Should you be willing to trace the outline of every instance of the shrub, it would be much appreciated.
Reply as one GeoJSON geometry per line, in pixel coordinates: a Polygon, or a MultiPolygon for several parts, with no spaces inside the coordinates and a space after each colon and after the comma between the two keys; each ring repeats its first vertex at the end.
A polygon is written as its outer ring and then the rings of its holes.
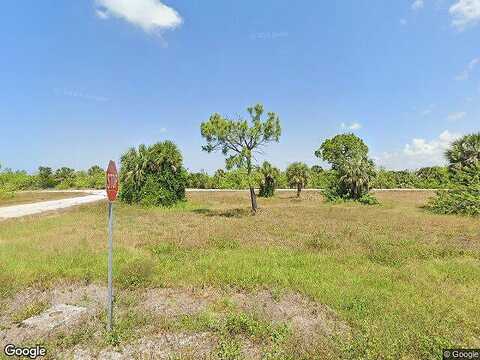
{"type": "Polygon", "coordinates": [[[377,199],[372,195],[370,193],[366,193],[368,194],[365,194],[358,199],[358,203],[359,202],[365,205],[378,205],[379,203],[377,199]]]}
{"type": "Polygon", "coordinates": [[[182,165],[182,156],[176,145],[173,142],[165,141],[150,146],[140,145],[138,149],[132,148],[125,153],[121,159],[120,186],[119,198],[123,201],[129,204],[136,203],[151,206],[170,206],[180,201],[185,200],[185,189],[187,182],[187,174],[182,165]]]}
{"type": "Polygon", "coordinates": [[[427,203],[426,208],[435,213],[442,214],[458,214],[472,216],[476,216],[480,215],[480,186],[476,186],[470,187],[464,186],[449,190],[442,190],[437,192],[436,197],[433,198],[427,203]]]}
{"type": "Polygon", "coordinates": [[[9,169],[4,169],[0,174],[0,188],[4,189],[4,191],[8,192],[12,192],[20,190],[25,190],[32,189],[36,187],[36,179],[33,175],[29,175],[24,171],[13,171],[9,169]]]}
{"type": "Polygon", "coordinates": [[[14,197],[15,194],[16,193],[8,189],[1,187],[0,188],[0,200],[9,199],[14,197]]]}

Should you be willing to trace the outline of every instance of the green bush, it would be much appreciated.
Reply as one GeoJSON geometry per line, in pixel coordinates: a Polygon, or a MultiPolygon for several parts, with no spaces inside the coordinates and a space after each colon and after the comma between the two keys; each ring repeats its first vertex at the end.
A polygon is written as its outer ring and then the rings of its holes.
{"type": "Polygon", "coordinates": [[[433,198],[427,203],[426,208],[435,213],[442,214],[458,214],[472,216],[476,216],[480,215],[480,185],[469,187],[465,186],[450,190],[437,191],[437,196],[433,198]]]}
{"type": "Polygon", "coordinates": [[[369,193],[362,195],[357,201],[365,205],[378,205],[379,203],[377,199],[372,195],[369,193]]]}
{"type": "Polygon", "coordinates": [[[15,196],[15,192],[7,189],[5,188],[1,188],[0,186],[0,200],[3,200],[13,198],[15,196]]]}
{"type": "Polygon", "coordinates": [[[13,192],[14,191],[35,189],[36,185],[36,179],[33,175],[29,175],[24,171],[13,171],[9,169],[5,169],[4,171],[0,172],[0,187],[7,191],[13,192]]]}
{"type": "Polygon", "coordinates": [[[427,167],[419,169],[415,172],[416,180],[415,187],[419,188],[432,189],[443,189],[451,187],[450,180],[450,175],[447,167],[435,166],[433,167],[427,167]]]}
{"type": "MultiPolygon", "coordinates": [[[[335,174],[332,170],[313,171],[313,169],[310,173],[309,182],[309,187],[319,189],[325,189],[330,183],[335,174]]],[[[312,169],[315,167],[314,165],[312,169]]]]}
{"type": "Polygon", "coordinates": [[[0,172],[0,187],[3,191],[12,193],[16,191],[54,188],[61,189],[105,189],[105,171],[98,166],[94,166],[87,171],[76,171],[66,167],[58,169],[54,172],[52,168],[46,167],[39,167],[39,172],[35,175],[31,175],[24,171],[14,171],[7,169],[0,172]]]}
{"type": "Polygon", "coordinates": [[[182,164],[182,156],[176,145],[170,141],[165,141],[150,146],[140,145],[138,149],[132,148],[125,153],[121,159],[120,186],[120,191],[119,196],[121,200],[129,204],[137,203],[148,206],[171,206],[180,201],[185,200],[185,189],[187,182],[187,173],[182,164]]]}
{"type": "MultiPolygon", "coordinates": [[[[220,169],[216,171],[213,177],[212,182],[212,187],[218,189],[249,189],[249,179],[248,174],[246,169],[241,168],[227,171],[220,169]]],[[[259,177],[258,172],[254,171],[253,172],[252,178],[258,179],[259,177]]]]}

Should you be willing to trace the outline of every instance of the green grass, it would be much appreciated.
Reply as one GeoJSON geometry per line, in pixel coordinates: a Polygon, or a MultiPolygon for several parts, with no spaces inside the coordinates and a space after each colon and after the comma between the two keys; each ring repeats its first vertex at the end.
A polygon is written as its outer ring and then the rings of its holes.
{"type": "MultiPolygon", "coordinates": [[[[306,195],[300,202],[286,194],[260,201],[261,211],[254,217],[234,209],[248,208],[248,194],[230,193],[226,194],[192,194],[188,204],[172,209],[146,209],[117,205],[115,212],[115,283],[117,287],[130,290],[152,287],[211,286],[221,288],[251,290],[266,288],[275,292],[296,291],[329,306],[353,328],[352,339],[337,339],[337,346],[344,358],[363,359],[437,359],[442,348],[458,346],[468,348],[480,346],[478,315],[480,311],[480,239],[478,235],[478,220],[429,214],[420,208],[426,198],[424,194],[387,193],[377,195],[383,205],[368,208],[357,204],[326,205],[316,194],[306,195]]],[[[106,281],[106,210],[103,204],[79,207],[67,213],[5,221],[0,229],[0,296],[7,297],[30,285],[54,286],[57,280],[86,281],[106,281]]],[[[240,334],[263,339],[273,332],[253,319],[232,317],[231,322],[224,324],[219,333],[240,334]]],[[[131,338],[130,324],[143,324],[144,318],[126,318],[120,323],[118,332],[108,342],[114,344],[131,338]]],[[[235,336],[223,336],[217,351],[225,359],[239,356],[235,336]]],[[[182,326],[187,329],[211,328],[215,321],[204,314],[204,318],[184,318],[182,326]]],[[[274,358],[289,358],[280,348],[266,351],[274,358]]]]}

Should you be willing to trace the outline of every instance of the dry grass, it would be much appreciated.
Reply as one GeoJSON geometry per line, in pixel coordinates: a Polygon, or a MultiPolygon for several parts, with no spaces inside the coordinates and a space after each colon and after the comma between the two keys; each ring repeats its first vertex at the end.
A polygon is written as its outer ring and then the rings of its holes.
{"type": "MultiPolygon", "coordinates": [[[[451,346],[480,347],[478,316],[480,312],[480,240],[478,219],[430,214],[421,208],[431,193],[407,192],[389,192],[376,194],[382,205],[370,207],[352,203],[333,205],[324,203],[319,193],[304,193],[299,201],[292,193],[278,193],[274,199],[259,199],[260,209],[256,216],[250,216],[248,193],[223,193],[190,193],[188,203],[172,209],[147,209],[117,204],[115,212],[115,279],[117,287],[131,291],[159,287],[212,287],[226,291],[253,291],[266,288],[274,294],[288,292],[299,293],[331,309],[352,328],[352,337],[337,339],[334,353],[346,358],[383,359],[398,358],[421,359],[438,358],[441,348],[451,346]]],[[[61,280],[88,282],[104,282],[106,270],[106,207],[104,203],[79,207],[65,212],[5,221],[0,229],[0,292],[7,300],[20,290],[32,285],[48,287],[61,280]]],[[[324,347],[319,347],[308,358],[332,352],[324,347]]]]}
{"type": "Polygon", "coordinates": [[[32,203],[44,201],[55,200],[77,197],[81,196],[85,196],[86,194],[82,192],[37,192],[33,191],[31,192],[16,192],[12,197],[8,197],[0,198],[0,207],[32,203]]]}

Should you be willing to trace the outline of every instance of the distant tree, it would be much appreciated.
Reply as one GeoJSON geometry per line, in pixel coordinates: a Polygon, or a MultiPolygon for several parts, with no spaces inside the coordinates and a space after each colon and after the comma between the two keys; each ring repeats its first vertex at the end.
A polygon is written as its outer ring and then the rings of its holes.
{"type": "Polygon", "coordinates": [[[268,162],[264,161],[262,166],[257,169],[261,176],[260,179],[260,184],[259,197],[273,197],[275,189],[278,178],[280,174],[280,170],[273,166],[268,162]]]}
{"type": "Polygon", "coordinates": [[[100,175],[105,176],[105,170],[100,167],[101,166],[95,165],[88,169],[87,174],[90,176],[96,176],[100,175]]]}
{"type": "Polygon", "coordinates": [[[297,190],[297,197],[300,197],[301,190],[307,186],[309,175],[309,167],[305,163],[299,162],[294,162],[287,167],[286,174],[288,183],[290,187],[295,187],[297,190]]]}
{"type": "Polygon", "coordinates": [[[414,172],[413,171],[405,170],[402,170],[398,171],[393,171],[393,175],[398,188],[415,188],[417,180],[417,179],[414,172]]]}
{"type": "Polygon", "coordinates": [[[211,180],[210,177],[206,172],[202,170],[201,172],[189,173],[188,176],[188,180],[187,185],[189,188],[200,189],[206,189],[210,188],[211,184],[211,180]]]}
{"type": "Polygon", "coordinates": [[[176,145],[170,141],[163,141],[150,146],[140,145],[138,149],[132,148],[122,155],[121,160],[120,183],[120,199],[128,204],[137,203],[149,206],[170,206],[185,199],[185,188],[187,180],[187,174],[182,164],[183,160],[182,156],[176,145]]]}
{"type": "Polygon", "coordinates": [[[324,172],[324,170],[321,166],[317,165],[313,165],[311,168],[311,172],[314,173],[320,173],[324,172]]]}
{"type": "Polygon", "coordinates": [[[255,214],[257,207],[256,196],[254,188],[255,180],[253,176],[254,164],[254,153],[260,151],[264,146],[270,142],[278,142],[281,134],[280,121],[278,115],[272,112],[268,112],[266,120],[261,120],[265,110],[261,104],[258,104],[253,107],[249,107],[247,110],[250,115],[250,122],[244,119],[234,120],[223,117],[217,113],[213,114],[208,121],[201,123],[201,133],[208,143],[201,148],[209,153],[219,150],[227,157],[226,162],[227,169],[231,169],[234,167],[245,168],[247,172],[250,192],[252,210],[255,214]]]}
{"type": "Polygon", "coordinates": [[[56,183],[59,184],[65,182],[67,182],[74,178],[75,171],[73,168],[63,167],[56,170],[54,176],[56,183]]]}
{"type": "Polygon", "coordinates": [[[37,180],[38,182],[38,187],[42,189],[52,188],[55,184],[55,180],[53,174],[52,168],[40,166],[38,170],[37,180]]]}
{"type": "Polygon", "coordinates": [[[435,166],[431,167],[424,167],[419,169],[414,173],[417,178],[416,187],[429,188],[445,188],[449,186],[449,171],[447,167],[439,166],[435,166]]]}
{"type": "Polygon", "coordinates": [[[315,153],[315,155],[325,161],[331,163],[332,169],[337,175],[330,184],[325,192],[327,199],[331,200],[342,199],[350,199],[364,201],[370,203],[374,203],[373,197],[367,197],[371,183],[375,177],[375,167],[373,161],[368,158],[368,147],[360,138],[353,134],[340,134],[323,142],[319,149],[315,153]]]}

